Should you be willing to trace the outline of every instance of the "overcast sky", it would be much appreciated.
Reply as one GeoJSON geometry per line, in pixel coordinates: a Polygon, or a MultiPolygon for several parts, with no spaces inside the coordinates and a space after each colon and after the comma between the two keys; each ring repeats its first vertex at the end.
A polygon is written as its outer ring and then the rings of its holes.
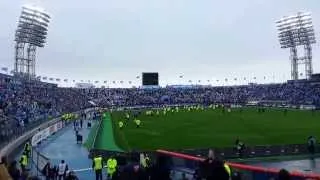
{"type": "Polygon", "coordinates": [[[64,79],[111,81],[116,80],[135,81],[137,76],[144,72],[159,72],[161,84],[176,84],[180,81],[185,82],[189,80],[210,80],[215,83],[217,79],[250,78],[257,77],[257,81],[279,81],[290,78],[289,49],[280,49],[275,25],[275,21],[285,15],[290,15],[300,11],[307,11],[312,12],[316,35],[319,43],[313,46],[314,63],[314,72],[320,72],[320,33],[320,5],[319,0],[90,0],[0,0],[0,67],[6,66],[13,70],[14,54],[14,32],[16,28],[22,5],[27,4],[36,4],[46,9],[52,17],[49,29],[47,43],[44,48],[38,49],[36,71],[38,75],[64,79]],[[180,74],[185,77],[180,79],[180,74]]]}

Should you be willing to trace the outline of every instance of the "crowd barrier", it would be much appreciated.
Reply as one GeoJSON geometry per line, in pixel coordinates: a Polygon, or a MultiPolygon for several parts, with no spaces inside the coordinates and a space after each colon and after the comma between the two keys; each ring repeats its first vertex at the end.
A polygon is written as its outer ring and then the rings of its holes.
{"type": "Polygon", "coordinates": [[[54,124],[38,132],[31,138],[32,152],[32,161],[37,169],[37,172],[42,170],[49,161],[50,163],[50,159],[45,156],[38,151],[36,147],[39,144],[43,141],[47,140],[46,139],[52,135],[53,135],[64,127],[65,127],[66,123],[65,121],[61,120],[54,124]]]}
{"type": "MultiPolygon", "coordinates": [[[[307,144],[289,144],[287,145],[267,145],[251,146],[245,147],[245,148],[242,153],[242,157],[245,158],[265,157],[276,156],[300,155],[305,155],[310,153],[308,149],[307,144]]],[[[215,153],[224,158],[225,159],[231,159],[238,158],[239,156],[238,150],[234,147],[228,147],[224,148],[214,148],[215,153]]],[[[173,150],[176,152],[180,152],[180,153],[192,155],[205,157],[208,153],[208,149],[186,149],[184,150],[173,150]]],[[[316,148],[314,153],[318,153],[320,152],[318,148],[316,148]]]]}
{"type": "MultiPolygon", "coordinates": [[[[278,173],[280,169],[271,168],[267,168],[254,166],[235,163],[228,162],[229,166],[231,167],[233,171],[236,171],[240,173],[243,178],[243,179],[252,180],[258,179],[261,180],[268,180],[271,178],[277,178],[278,173]]],[[[186,167],[192,169],[196,169],[199,167],[199,163],[205,160],[202,158],[184,154],[180,153],[172,152],[164,150],[157,150],[157,153],[164,155],[169,158],[170,158],[170,163],[175,167],[186,167]]],[[[320,179],[320,175],[318,174],[313,173],[291,172],[291,180],[317,179],[320,179]]]]}
{"type": "Polygon", "coordinates": [[[39,176],[39,172],[41,172],[44,168],[47,163],[50,162],[50,159],[45,156],[38,151],[37,149],[33,148],[32,153],[32,161],[34,164],[36,168],[37,176],[39,176]]]}
{"type": "Polygon", "coordinates": [[[36,133],[31,139],[31,145],[34,147],[38,145],[41,141],[45,140],[50,136],[54,134],[65,126],[65,121],[61,120],[59,120],[59,121],[52,125],[36,133]]]}

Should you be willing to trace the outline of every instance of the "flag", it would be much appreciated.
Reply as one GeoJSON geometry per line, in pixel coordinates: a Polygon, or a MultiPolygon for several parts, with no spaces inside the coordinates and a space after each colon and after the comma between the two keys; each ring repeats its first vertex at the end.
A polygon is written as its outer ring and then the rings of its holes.
{"type": "Polygon", "coordinates": [[[58,82],[60,82],[60,79],[58,78],[55,80],[58,82]]]}
{"type": "Polygon", "coordinates": [[[225,79],[226,83],[228,80],[226,77],[225,79]]]}
{"type": "Polygon", "coordinates": [[[49,78],[50,81],[53,81],[55,79],[53,78],[49,78]]]}
{"type": "Polygon", "coordinates": [[[8,72],[8,68],[6,67],[2,67],[1,70],[5,72],[8,72]]]}
{"type": "Polygon", "coordinates": [[[14,74],[14,70],[12,70],[11,69],[10,74],[14,74]]]}
{"type": "Polygon", "coordinates": [[[47,77],[42,77],[43,80],[47,80],[47,77]]]}
{"type": "Polygon", "coordinates": [[[215,81],[219,82],[219,80],[217,80],[215,81]]]}
{"type": "Polygon", "coordinates": [[[187,81],[190,83],[193,81],[191,80],[187,81]]]}
{"type": "Polygon", "coordinates": [[[121,85],[123,82],[124,81],[120,81],[121,85]]]}
{"type": "Polygon", "coordinates": [[[72,81],[75,82],[75,80],[72,81]]]}
{"type": "Polygon", "coordinates": [[[264,81],[266,78],[266,76],[264,76],[264,81]]]}
{"type": "Polygon", "coordinates": [[[133,81],[129,81],[129,84],[133,83],[131,82],[133,81]]]}
{"type": "Polygon", "coordinates": [[[244,77],[244,80],[246,80],[246,77],[244,77]]]}
{"type": "Polygon", "coordinates": [[[183,75],[180,75],[179,78],[183,78],[183,75]]]}
{"type": "Polygon", "coordinates": [[[95,83],[99,83],[99,81],[95,81],[95,83]]]}
{"type": "Polygon", "coordinates": [[[206,81],[210,82],[210,80],[208,80],[206,81]]]}
{"type": "Polygon", "coordinates": [[[237,78],[234,78],[234,81],[237,81],[237,78]]]}
{"type": "Polygon", "coordinates": [[[113,81],[113,85],[114,84],[117,82],[113,81]]]}
{"type": "Polygon", "coordinates": [[[68,82],[68,79],[64,79],[64,82],[68,82]]]}
{"type": "Polygon", "coordinates": [[[141,78],[139,77],[141,76],[136,76],[137,79],[141,78]]]}
{"type": "Polygon", "coordinates": [[[81,82],[84,82],[84,80],[81,80],[81,82]]]}
{"type": "Polygon", "coordinates": [[[252,79],[256,79],[256,77],[255,77],[252,79]]]}
{"type": "Polygon", "coordinates": [[[106,85],[107,81],[107,80],[105,80],[104,82],[106,85]]]}
{"type": "Polygon", "coordinates": [[[198,80],[199,84],[201,81],[202,80],[198,80]]]}

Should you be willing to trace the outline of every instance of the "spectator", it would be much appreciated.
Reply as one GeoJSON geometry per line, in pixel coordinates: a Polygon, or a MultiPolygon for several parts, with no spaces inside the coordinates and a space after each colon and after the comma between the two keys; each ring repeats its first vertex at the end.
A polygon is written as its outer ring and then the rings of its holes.
{"type": "Polygon", "coordinates": [[[283,169],[281,169],[278,174],[278,179],[281,180],[290,180],[291,179],[290,176],[289,172],[287,170],[283,169]]]}
{"type": "Polygon", "coordinates": [[[46,180],[48,180],[52,179],[52,167],[50,166],[50,162],[48,162],[45,166],[42,171],[42,174],[45,176],[46,180]]]}
{"type": "Polygon", "coordinates": [[[58,179],[61,180],[65,180],[66,174],[66,173],[68,170],[68,166],[63,159],[62,161],[61,159],[61,162],[58,166],[58,179]]]}

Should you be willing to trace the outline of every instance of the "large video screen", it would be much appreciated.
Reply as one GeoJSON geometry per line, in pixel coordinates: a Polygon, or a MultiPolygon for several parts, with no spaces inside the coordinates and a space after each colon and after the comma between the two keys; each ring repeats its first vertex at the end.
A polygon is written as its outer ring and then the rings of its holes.
{"type": "Polygon", "coordinates": [[[159,84],[158,73],[142,73],[142,82],[143,86],[158,86],[159,84]]]}

